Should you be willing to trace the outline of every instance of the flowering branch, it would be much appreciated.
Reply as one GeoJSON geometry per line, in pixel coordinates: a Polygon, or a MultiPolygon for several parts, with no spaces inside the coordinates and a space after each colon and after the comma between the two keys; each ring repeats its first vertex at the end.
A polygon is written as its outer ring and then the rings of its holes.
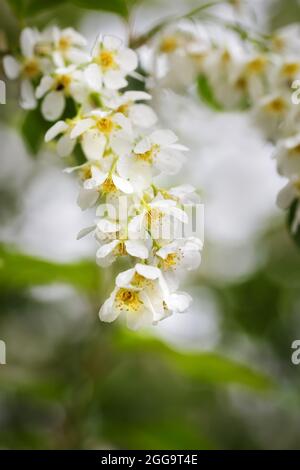
{"type": "Polygon", "coordinates": [[[180,170],[187,148],[178,143],[177,136],[170,130],[157,129],[157,115],[147,103],[152,96],[142,91],[122,90],[128,86],[127,77],[135,75],[138,59],[134,51],[125,47],[118,38],[111,36],[98,37],[90,55],[86,50],[86,40],[72,28],[61,30],[55,27],[41,31],[27,28],[22,31],[20,41],[20,53],[17,57],[5,56],[3,62],[6,75],[12,79],[21,78],[21,106],[26,109],[40,108],[43,118],[54,123],[47,132],[45,138],[46,143],[55,140],[57,153],[62,157],[68,156],[80,148],[85,160],[82,164],[66,169],[68,173],[75,172],[80,182],[78,204],[82,209],[95,208],[96,219],[94,225],[81,231],[78,238],[92,232],[99,246],[96,256],[98,265],[105,267],[124,256],[132,262],[132,267],[117,276],[115,288],[100,310],[100,319],[110,323],[122,313],[126,315],[128,326],[135,329],[145,323],[156,324],[173,313],[186,311],[192,299],[188,294],[178,291],[180,273],[199,267],[202,244],[199,238],[185,235],[189,218],[184,205],[198,202],[194,189],[188,185],[170,189],[158,188],[154,183],[155,177],[161,174],[174,174],[180,170]],[[65,117],[67,106],[71,100],[74,112],[65,117]]]}

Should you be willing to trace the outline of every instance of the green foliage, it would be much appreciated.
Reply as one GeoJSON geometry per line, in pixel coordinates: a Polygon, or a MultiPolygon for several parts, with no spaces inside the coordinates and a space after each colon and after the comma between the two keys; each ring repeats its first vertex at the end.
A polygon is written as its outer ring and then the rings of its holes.
{"type": "Polygon", "coordinates": [[[65,4],[69,4],[86,9],[99,10],[115,13],[126,18],[129,12],[129,8],[133,6],[136,2],[136,0],[42,0],[44,1],[36,0],[7,0],[15,15],[20,18],[29,18],[34,15],[37,15],[46,11],[65,4]]]}
{"type": "Polygon", "coordinates": [[[0,245],[0,289],[21,289],[37,285],[45,285],[58,282],[69,284],[78,289],[89,292],[96,291],[98,284],[98,278],[99,274],[94,262],[84,261],[76,263],[62,264],[64,263],[56,263],[40,259],[29,255],[23,254],[15,250],[0,245]]]}
{"type": "Polygon", "coordinates": [[[215,111],[223,111],[224,109],[220,103],[217,100],[214,95],[214,93],[209,81],[205,75],[199,75],[198,79],[197,80],[197,88],[199,96],[205,104],[211,108],[215,111]]]}
{"type": "Polygon", "coordinates": [[[287,224],[289,232],[292,238],[299,247],[300,247],[300,228],[299,224],[296,231],[292,230],[296,212],[299,207],[299,200],[296,199],[292,204],[288,212],[287,220],[287,224]]]}
{"type": "Polygon", "coordinates": [[[158,354],[166,360],[169,364],[186,377],[201,383],[208,383],[218,385],[235,384],[244,386],[254,390],[270,390],[273,386],[272,382],[269,377],[242,364],[228,358],[215,353],[180,353],[173,350],[158,340],[140,335],[127,333],[122,332],[119,341],[120,346],[139,353],[145,352],[153,354],[158,354]]]}
{"type": "Polygon", "coordinates": [[[23,138],[24,142],[29,153],[33,155],[37,155],[44,141],[44,137],[46,132],[50,126],[48,122],[43,119],[39,109],[34,109],[26,112],[21,125],[21,134],[23,138]]]}

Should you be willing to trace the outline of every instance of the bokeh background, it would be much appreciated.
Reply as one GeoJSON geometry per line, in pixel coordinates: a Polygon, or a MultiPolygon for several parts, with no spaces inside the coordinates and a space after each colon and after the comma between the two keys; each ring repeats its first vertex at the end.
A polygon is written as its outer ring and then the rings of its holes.
{"type": "MultiPolygon", "coordinates": [[[[196,275],[188,278],[185,286],[195,299],[189,313],[172,317],[157,327],[131,333],[120,323],[109,325],[99,322],[98,309],[112,288],[115,268],[102,270],[96,267],[94,257],[96,247],[93,238],[76,241],[76,233],[90,222],[92,214],[82,212],[76,205],[77,184],[74,177],[61,173],[65,163],[40,144],[39,119],[28,122],[18,103],[18,85],[7,81],[7,105],[0,105],[0,241],[0,337],[7,345],[7,365],[0,365],[0,447],[14,449],[284,449],[300,448],[300,367],[291,363],[291,343],[300,337],[300,253],[285,229],[285,216],[275,205],[276,194],[285,182],[277,175],[272,155],[272,147],[252,125],[248,113],[215,113],[190,97],[154,89],[154,105],[163,123],[178,132],[183,143],[191,148],[185,170],[168,184],[190,182],[200,190],[205,204],[205,242],[202,265],[196,275]]],[[[77,27],[92,42],[99,32],[116,34],[126,39],[127,29],[124,19],[126,2],[122,0],[66,1],[0,0],[0,54],[17,43],[20,29],[25,23],[20,14],[28,9],[26,24],[42,27],[49,24],[77,27]]],[[[136,34],[143,32],[172,12],[178,14],[199,5],[199,1],[145,0],[136,4],[131,26],[136,34]]],[[[268,31],[300,20],[300,4],[295,0],[245,1],[256,8],[255,24],[268,31]]]]}

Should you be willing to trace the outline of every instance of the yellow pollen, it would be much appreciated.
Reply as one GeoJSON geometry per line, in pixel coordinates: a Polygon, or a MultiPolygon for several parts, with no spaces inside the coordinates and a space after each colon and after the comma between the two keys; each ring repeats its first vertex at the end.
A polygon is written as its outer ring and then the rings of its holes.
{"type": "Polygon", "coordinates": [[[25,76],[29,78],[33,78],[37,76],[40,72],[39,67],[37,61],[33,59],[33,60],[26,61],[23,67],[23,72],[25,76]]]}
{"type": "Polygon", "coordinates": [[[283,65],[282,69],[282,73],[283,75],[288,77],[292,77],[299,72],[300,66],[300,64],[296,62],[292,63],[288,63],[283,65]]]}
{"type": "Polygon", "coordinates": [[[70,47],[71,43],[70,38],[64,36],[60,38],[58,44],[58,48],[65,51],[66,50],[70,47]]]}
{"type": "Polygon", "coordinates": [[[80,171],[80,175],[82,180],[86,180],[92,178],[91,167],[89,166],[85,166],[87,167],[83,167],[80,171]]]}
{"type": "Polygon", "coordinates": [[[120,288],[116,294],[116,300],[115,298],[117,308],[121,310],[129,311],[133,311],[137,312],[141,307],[143,304],[139,297],[139,293],[125,288],[120,288]]]}
{"type": "Polygon", "coordinates": [[[265,110],[269,112],[277,114],[281,113],[285,110],[286,106],[286,104],[284,100],[280,98],[276,98],[270,102],[266,105],[265,106],[265,110]]]}
{"type": "Polygon", "coordinates": [[[70,76],[66,75],[60,75],[62,76],[58,77],[56,84],[56,90],[59,91],[65,89],[70,85],[71,81],[71,80],[70,76]]]}
{"type": "Polygon", "coordinates": [[[126,247],[125,248],[125,244],[126,243],[122,242],[118,244],[114,250],[114,254],[118,256],[123,256],[127,254],[126,247]]]}
{"type": "Polygon", "coordinates": [[[166,258],[162,260],[162,268],[165,270],[167,270],[175,266],[176,266],[179,257],[177,253],[169,253],[166,258]]]}
{"type": "Polygon", "coordinates": [[[116,112],[123,113],[121,114],[127,115],[128,113],[129,103],[125,103],[121,105],[117,108],[116,112]]]}
{"type": "Polygon", "coordinates": [[[150,285],[151,284],[151,280],[148,279],[139,274],[140,273],[135,272],[131,282],[132,285],[139,288],[143,288],[150,285]]]}
{"type": "Polygon", "coordinates": [[[104,51],[101,51],[98,58],[98,62],[102,68],[106,70],[118,67],[115,61],[114,54],[111,52],[106,50],[102,50],[104,51]]]}
{"type": "Polygon", "coordinates": [[[158,145],[153,145],[150,150],[147,151],[143,153],[135,153],[135,157],[139,160],[140,160],[149,164],[152,164],[155,157],[159,149],[158,145]]]}
{"type": "Polygon", "coordinates": [[[178,41],[176,37],[174,36],[168,36],[162,39],[160,46],[160,51],[164,53],[171,53],[175,51],[178,46],[178,41]]]}
{"type": "Polygon", "coordinates": [[[116,192],[117,190],[117,189],[111,177],[109,177],[102,183],[101,188],[101,190],[104,194],[109,193],[116,192]]]}
{"type": "Polygon", "coordinates": [[[267,59],[264,57],[258,57],[248,62],[247,67],[247,72],[251,74],[258,74],[262,73],[265,69],[267,63],[267,59]]]}
{"type": "Polygon", "coordinates": [[[97,128],[102,132],[108,134],[113,130],[114,126],[114,122],[109,118],[102,118],[97,121],[97,128]]]}

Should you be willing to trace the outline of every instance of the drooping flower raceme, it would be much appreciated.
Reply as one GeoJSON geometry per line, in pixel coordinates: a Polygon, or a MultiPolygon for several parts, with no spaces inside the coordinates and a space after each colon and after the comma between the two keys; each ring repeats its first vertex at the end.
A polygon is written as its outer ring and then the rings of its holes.
{"type": "Polygon", "coordinates": [[[156,324],[173,313],[186,311],[191,302],[191,296],[178,290],[182,273],[199,267],[202,241],[188,232],[189,217],[184,205],[198,203],[198,198],[192,186],[184,185],[166,190],[155,185],[155,178],[160,174],[172,175],[178,172],[182,166],[187,148],[179,143],[176,135],[170,130],[157,128],[157,116],[148,103],[152,96],[143,91],[121,90],[128,85],[128,75],[137,76],[135,71],[138,61],[136,53],[123,45],[122,41],[112,36],[99,36],[90,54],[85,50],[86,40],[70,27],[62,31],[55,27],[41,32],[27,28],[22,32],[20,53],[16,58],[9,56],[4,58],[5,71],[10,78],[22,77],[21,104],[26,108],[40,107],[42,119],[54,122],[45,135],[45,142],[55,141],[57,153],[62,157],[71,156],[78,149],[84,161],[64,171],[78,175],[80,188],[77,202],[82,209],[95,208],[95,222],[93,226],[85,228],[78,234],[78,238],[93,233],[98,246],[95,259],[100,266],[107,267],[120,258],[132,263],[132,267],[119,274],[116,279],[115,288],[100,309],[100,320],[111,322],[121,315],[126,317],[128,326],[135,329],[144,324],[156,324]]]}
{"type": "Polygon", "coordinates": [[[220,26],[219,35],[199,22],[196,28],[188,31],[187,27],[170,26],[156,35],[153,41],[154,55],[153,65],[150,71],[157,85],[175,89],[182,88],[194,90],[193,84],[197,83],[199,91],[214,109],[242,110],[250,109],[255,122],[267,139],[272,141],[276,147],[275,155],[279,173],[290,181],[277,198],[281,208],[289,209],[295,202],[297,206],[293,218],[292,229],[295,233],[300,228],[300,195],[299,191],[300,171],[300,140],[299,136],[300,116],[300,60],[298,51],[300,42],[299,28],[289,26],[274,33],[267,38],[263,37],[246,42],[247,34],[228,33],[228,25],[224,27],[220,26]]]}

